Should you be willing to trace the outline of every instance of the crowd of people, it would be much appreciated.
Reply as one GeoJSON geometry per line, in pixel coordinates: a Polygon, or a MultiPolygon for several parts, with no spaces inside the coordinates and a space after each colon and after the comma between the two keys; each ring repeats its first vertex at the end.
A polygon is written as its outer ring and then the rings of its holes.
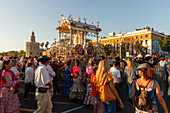
{"type": "Polygon", "coordinates": [[[93,57],[81,56],[77,55],[76,57],[72,58],[63,59],[59,58],[52,58],[45,56],[24,58],[26,57],[11,57],[5,56],[1,58],[0,63],[1,68],[0,71],[0,82],[1,86],[0,95],[0,113],[20,113],[20,101],[18,95],[21,83],[25,83],[25,89],[23,98],[25,101],[30,100],[29,95],[30,92],[33,92],[37,101],[37,108],[33,113],[52,113],[53,104],[52,102],[52,98],[54,95],[61,94],[64,96],[68,97],[75,102],[80,100],[84,105],[93,106],[94,113],[113,113],[124,108],[124,105],[122,101],[124,94],[123,86],[127,86],[129,100],[133,106],[135,113],[158,113],[157,103],[156,99],[160,103],[165,113],[169,113],[165,102],[162,96],[166,96],[170,100],[170,58],[166,58],[162,55],[153,56],[147,55],[143,58],[133,58],[121,59],[118,57],[114,58],[101,56],[101,57],[97,59],[93,57]],[[61,81],[61,79],[64,80],[64,88],[59,87],[58,81],[61,81]],[[147,99],[145,101],[141,100],[141,98],[147,99]]]}

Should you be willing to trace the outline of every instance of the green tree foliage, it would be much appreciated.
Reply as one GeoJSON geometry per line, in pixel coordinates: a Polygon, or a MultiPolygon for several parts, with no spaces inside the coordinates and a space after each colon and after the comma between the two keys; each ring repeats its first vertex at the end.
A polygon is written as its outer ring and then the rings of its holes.
{"type": "MultiPolygon", "coordinates": [[[[15,57],[15,56],[19,56],[20,55],[20,52],[17,51],[8,51],[8,52],[2,52],[2,53],[0,53],[0,57],[3,57],[3,56],[8,56],[8,57],[15,57]]],[[[24,54],[22,54],[23,57],[25,55],[25,53],[24,54]]],[[[22,52],[22,53],[24,53],[22,52]]],[[[22,50],[23,51],[23,50],[22,50]]]]}
{"type": "Polygon", "coordinates": [[[68,44],[70,40],[71,39],[67,37],[66,39],[65,39],[67,44],[68,44]]]}
{"type": "Polygon", "coordinates": [[[19,53],[20,58],[21,56],[25,56],[25,54],[24,50],[20,50],[19,53]]]}
{"type": "Polygon", "coordinates": [[[107,55],[108,54],[104,53],[104,57],[107,57],[107,55]]]}
{"type": "Polygon", "coordinates": [[[160,39],[161,49],[166,52],[169,52],[170,54],[170,35],[166,38],[162,38],[160,39]]]}
{"type": "Polygon", "coordinates": [[[14,56],[18,56],[18,52],[16,51],[9,51],[8,53],[7,51],[7,56],[11,57],[14,56]]]}
{"type": "Polygon", "coordinates": [[[115,57],[115,53],[114,55],[113,50],[110,54],[111,57],[115,57]]]}
{"type": "Polygon", "coordinates": [[[123,43],[122,41],[122,58],[124,58],[126,54],[125,45],[124,41],[123,43]]]}
{"type": "Polygon", "coordinates": [[[116,57],[120,57],[120,53],[117,53],[116,57]]]}
{"type": "Polygon", "coordinates": [[[59,40],[64,43],[66,41],[63,39],[59,40]]]}
{"type": "Polygon", "coordinates": [[[112,46],[109,44],[105,45],[104,44],[103,48],[106,54],[106,55],[110,55],[110,54],[112,51],[112,46]]]}
{"type": "Polygon", "coordinates": [[[90,39],[86,39],[86,42],[93,41],[90,39]]]}
{"type": "Polygon", "coordinates": [[[142,44],[138,41],[136,41],[134,47],[138,55],[139,53],[143,56],[145,56],[147,53],[147,48],[142,46],[142,44]]]}
{"type": "Polygon", "coordinates": [[[138,41],[136,41],[134,45],[134,47],[136,51],[137,54],[141,53],[140,52],[140,47],[143,45],[138,41]]]}

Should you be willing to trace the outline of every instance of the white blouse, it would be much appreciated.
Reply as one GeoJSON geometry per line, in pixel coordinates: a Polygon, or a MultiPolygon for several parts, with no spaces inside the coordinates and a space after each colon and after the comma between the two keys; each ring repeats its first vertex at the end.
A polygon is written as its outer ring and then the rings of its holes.
{"type": "Polygon", "coordinates": [[[31,82],[32,80],[33,82],[34,73],[34,69],[31,67],[27,67],[25,73],[25,78],[24,82],[27,83],[31,82]]]}
{"type": "Polygon", "coordinates": [[[12,67],[11,70],[12,71],[13,71],[16,76],[17,76],[17,75],[19,72],[16,67],[12,67]]]}

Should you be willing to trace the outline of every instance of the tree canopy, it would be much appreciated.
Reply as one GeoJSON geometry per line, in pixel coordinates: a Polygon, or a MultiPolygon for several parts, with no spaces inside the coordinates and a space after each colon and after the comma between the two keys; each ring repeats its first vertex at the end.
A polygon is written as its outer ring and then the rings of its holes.
{"type": "Polygon", "coordinates": [[[169,52],[170,54],[170,35],[166,38],[161,38],[160,41],[161,49],[166,52],[169,52]]]}
{"type": "Polygon", "coordinates": [[[143,56],[145,56],[147,53],[147,48],[142,46],[142,44],[138,41],[136,41],[134,45],[136,52],[138,55],[139,53],[143,56]]]}
{"type": "Polygon", "coordinates": [[[112,53],[112,48],[111,44],[106,44],[108,45],[104,45],[103,48],[106,54],[106,55],[110,55],[111,51],[112,53]]]}
{"type": "Polygon", "coordinates": [[[25,54],[24,50],[19,50],[21,51],[12,51],[4,52],[0,53],[0,57],[6,56],[11,57],[18,57],[25,56],[25,54]]]}

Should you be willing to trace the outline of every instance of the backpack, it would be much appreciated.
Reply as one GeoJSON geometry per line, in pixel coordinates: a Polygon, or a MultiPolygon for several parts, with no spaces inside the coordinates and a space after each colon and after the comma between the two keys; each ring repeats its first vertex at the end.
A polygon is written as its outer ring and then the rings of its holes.
{"type": "Polygon", "coordinates": [[[145,111],[153,109],[152,108],[152,100],[148,94],[148,93],[145,89],[150,82],[151,81],[153,80],[150,80],[145,87],[143,87],[142,86],[137,83],[137,80],[136,81],[137,85],[138,84],[139,88],[140,89],[135,91],[135,95],[134,102],[136,107],[140,110],[145,111]]]}

